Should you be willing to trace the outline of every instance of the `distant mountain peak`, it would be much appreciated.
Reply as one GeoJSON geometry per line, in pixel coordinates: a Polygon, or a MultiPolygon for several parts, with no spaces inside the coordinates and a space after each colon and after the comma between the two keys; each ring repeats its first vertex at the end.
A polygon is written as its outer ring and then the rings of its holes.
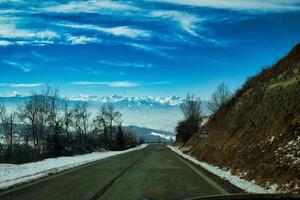
{"type": "Polygon", "coordinates": [[[164,106],[176,106],[180,105],[183,101],[182,97],[176,96],[169,96],[165,97],[153,96],[121,96],[117,95],[107,96],[95,96],[79,95],[77,96],[69,99],[72,101],[82,101],[98,103],[108,103],[119,104],[127,105],[127,107],[131,107],[136,106],[143,107],[164,106]]]}

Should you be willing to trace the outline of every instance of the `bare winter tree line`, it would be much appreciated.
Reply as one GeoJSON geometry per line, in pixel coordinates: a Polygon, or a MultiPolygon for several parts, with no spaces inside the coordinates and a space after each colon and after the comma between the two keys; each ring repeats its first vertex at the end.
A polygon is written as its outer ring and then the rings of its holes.
{"type": "MultiPolygon", "coordinates": [[[[185,143],[196,133],[197,133],[200,128],[202,124],[204,119],[208,117],[203,113],[203,105],[200,99],[192,95],[188,94],[186,98],[183,103],[180,107],[180,109],[184,117],[184,119],[178,122],[175,130],[176,132],[176,141],[185,143]]],[[[232,95],[230,90],[227,85],[223,81],[217,88],[213,93],[209,101],[208,100],[207,108],[212,116],[217,111],[222,107],[231,99],[232,95]]]]}
{"type": "Polygon", "coordinates": [[[0,162],[11,162],[18,163],[39,160],[45,158],[67,155],[81,154],[95,151],[108,150],[122,150],[134,147],[138,144],[133,132],[129,131],[125,132],[122,127],[121,113],[114,108],[111,104],[102,105],[94,118],[92,118],[88,110],[88,104],[85,102],[79,102],[73,103],[66,98],[64,99],[60,98],[58,90],[49,87],[39,94],[33,93],[28,100],[23,105],[19,105],[17,109],[9,112],[4,105],[0,105],[0,125],[2,130],[0,146],[0,162]]]}

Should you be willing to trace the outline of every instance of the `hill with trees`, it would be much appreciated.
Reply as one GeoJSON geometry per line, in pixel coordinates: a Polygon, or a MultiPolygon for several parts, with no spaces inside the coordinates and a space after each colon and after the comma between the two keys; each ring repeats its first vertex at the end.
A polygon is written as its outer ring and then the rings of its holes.
{"type": "Polygon", "coordinates": [[[229,99],[219,105],[219,107],[211,107],[213,112],[208,121],[198,129],[197,133],[192,136],[183,146],[186,151],[197,159],[228,170],[232,173],[245,179],[256,182],[258,184],[265,187],[277,187],[277,191],[300,193],[300,80],[300,43],[284,58],[271,67],[265,69],[257,75],[251,78],[229,99]],[[204,134],[207,134],[207,139],[200,136],[204,134]]]}

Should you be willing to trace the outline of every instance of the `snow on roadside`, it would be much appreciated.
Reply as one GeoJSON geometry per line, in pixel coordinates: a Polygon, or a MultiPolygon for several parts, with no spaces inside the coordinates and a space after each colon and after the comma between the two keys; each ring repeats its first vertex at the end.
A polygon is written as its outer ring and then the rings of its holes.
{"type": "Polygon", "coordinates": [[[277,185],[271,185],[269,189],[266,189],[258,185],[253,181],[248,181],[237,176],[231,174],[230,172],[200,161],[193,157],[187,154],[184,154],[178,147],[168,146],[172,151],[187,159],[196,164],[199,165],[210,172],[220,177],[225,180],[229,181],[232,184],[250,193],[276,193],[276,191],[277,185]]]}
{"type": "Polygon", "coordinates": [[[10,187],[16,184],[28,182],[47,176],[51,174],[59,172],[68,169],[72,168],[88,163],[98,160],[104,159],[109,157],[134,151],[139,150],[146,147],[147,143],[134,148],[123,151],[116,151],[96,152],[88,154],[75,156],[71,157],[62,157],[46,159],[41,161],[23,164],[18,165],[16,164],[0,164],[0,189],[5,189],[10,187]]]}

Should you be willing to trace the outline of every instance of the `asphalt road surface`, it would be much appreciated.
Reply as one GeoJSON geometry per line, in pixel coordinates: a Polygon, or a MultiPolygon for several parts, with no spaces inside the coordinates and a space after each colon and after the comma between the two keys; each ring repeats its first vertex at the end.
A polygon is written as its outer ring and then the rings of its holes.
{"type": "Polygon", "coordinates": [[[12,199],[29,200],[46,200],[51,199],[55,200],[66,199],[89,199],[94,200],[98,199],[117,200],[132,200],[141,199],[145,200],[160,199],[164,200],[173,199],[183,199],[192,197],[222,194],[227,192],[205,176],[189,163],[173,153],[165,145],[151,145],[141,150],[128,153],[96,162],[47,178],[0,193],[0,200],[12,199]]]}

